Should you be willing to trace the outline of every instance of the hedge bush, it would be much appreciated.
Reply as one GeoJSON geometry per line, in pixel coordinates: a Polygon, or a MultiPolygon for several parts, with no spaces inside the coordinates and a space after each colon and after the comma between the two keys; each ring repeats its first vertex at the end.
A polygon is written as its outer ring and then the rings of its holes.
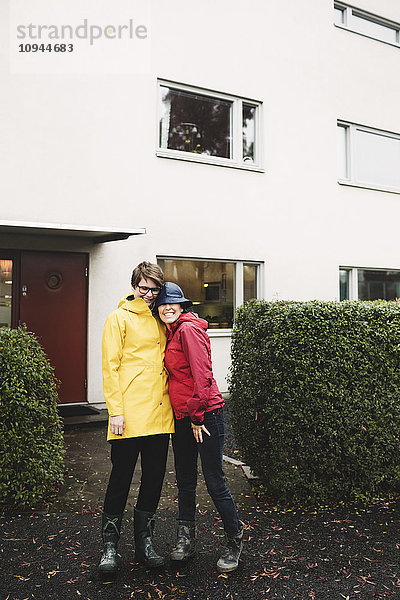
{"type": "Polygon", "coordinates": [[[232,424],[236,440],[249,466],[262,480],[268,493],[281,501],[324,502],[335,500],[367,499],[387,491],[400,492],[400,302],[277,302],[251,301],[238,309],[233,333],[230,384],[231,397],[230,405],[232,424]]]}
{"type": "Polygon", "coordinates": [[[13,330],[2,327],[0,333],[0,503],[25,506],[34,504],[43,498],[56,483],[62,481],[64,468],[63,461],[64,454],[62,429],[56,406],[57,400],[56,382],[53,370],[37,339],[23,328],[13,330]]]}

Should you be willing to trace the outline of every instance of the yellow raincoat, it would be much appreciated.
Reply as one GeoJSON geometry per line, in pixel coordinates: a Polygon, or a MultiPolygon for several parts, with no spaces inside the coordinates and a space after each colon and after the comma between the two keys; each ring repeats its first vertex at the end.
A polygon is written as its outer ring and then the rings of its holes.
{"type": "Polygon", "coordinates": [[[108,427],[108,440],[128,438],[158,434],[174,433],[173,414],[168,394],[167,373],[164,367],[164,358],[166,339],[164,327],[153,315],[143,299],[127,296],[120,301],[118,309],[112,312],[107,319],[104,327],[102,345],[103,390],[109,416],[125,415],[125,429],[122,436],[112,434],[108,427]]]}

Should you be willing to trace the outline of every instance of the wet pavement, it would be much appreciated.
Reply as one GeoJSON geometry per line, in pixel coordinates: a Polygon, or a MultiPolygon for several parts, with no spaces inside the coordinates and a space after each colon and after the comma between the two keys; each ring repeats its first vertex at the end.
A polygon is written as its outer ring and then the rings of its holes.
{"type": "MultiPolygon", "coordinates": [[[[100,510],[102,506],[111,466],[110,457],[110,446],[106,439],[106,422],[98,420],[81,424],[66,424],[64,436],[66,452],[66,461],[67,471],[65,481],[58,495],[45,510],[50,514],[63,514],[85,510],[100,510]]],[[[249,483],[240,464],[224,461],[224,471],[233,496],[248,508],[253,508],[257,505],[249,483]]],[[[166,473],[159,509],[173,512],[177,507],[177,493],[173,460],[173,452],[170,444],[166,473]]],[[[127,515],[133,514],[133,507],[139,490],[141,470],[138,462],[132,482],[131,490],[126,509],[127,515]]],[[[197,495],[198,509],[214,508],[209,496],[202,476],[199,476],[197,495]]]]}
{"type": "MultiPolygon", "coordinates": [[[[101,552],[100,526],[102,506],[110,469],[110,447],[106,440],[106,422],[99,418],[80,425],[65,420],[66,479],[57,496],[46,506],[19,512],[5,512],[0,518],[0,600],[254,600],[396,600],[400,599],[399,536],[400,510],[395,499],[361,507],[336,506],[303,509],[299,507],[278,507],[265,502],[258,505],[241,466],[223,462],[228,484],[237,503],[239,515],[245,523],[245,543],[238,570],[231,574],[219,574],[215,566],[225,539],[222,524],[208,495],[203,479],[199,476],[196,556],[186,564],[176,566],[168,560],[164,570],[150,571],[135,563],[133,537],[133,510],[140,481],[140,466],[136,469],[122,525],[122,533],[119,545],[119,572],[115,578],[102,579],[96,571],[101,552]]],[[[162,495],[157,515],[154,544],[157,551],[167,558],[175,539],[177,499],[172,450],[170,450],[162,495]]]]}

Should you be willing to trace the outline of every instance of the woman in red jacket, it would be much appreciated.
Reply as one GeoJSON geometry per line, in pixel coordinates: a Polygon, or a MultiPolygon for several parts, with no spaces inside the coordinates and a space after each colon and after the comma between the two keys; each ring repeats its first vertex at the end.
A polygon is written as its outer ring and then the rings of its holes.
{"type": "Polygon", "coordinates": [[[158,308],[159,319],[167,325],[167,345],[165,355],[165,365],[169,373],[169,394],[175,417],[175,433],[172,437],[178,490],[178,519],[177,542],[171,553],[171,560],[183,562],[194,555],[195,530],[195,516],[198,454],[200,454],[203,472],[208,491],[222,519],[227,540],[227,544],[216,565],[220,572],[230,572],[236,569],[242,549],[243,523],[239,521],[235,504],[225,480],[222,465],[222,455],[224,439],[223,400],[213,376],[210,343],[207,333],[207,322],[186,309],[193,303],[185,298],[180,287],[174,283],[166,282],[155,303],[158,308]]]}

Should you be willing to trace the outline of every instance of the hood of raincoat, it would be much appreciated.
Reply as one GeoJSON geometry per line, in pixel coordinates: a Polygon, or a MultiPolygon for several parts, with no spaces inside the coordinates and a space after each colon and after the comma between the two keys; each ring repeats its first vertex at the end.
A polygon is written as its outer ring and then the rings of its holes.
{"type": "Polygon", "coordinates": [[[137,298],[135,299],[133,293],[123,297],[119,302],[118,307],[129,312],[136,313],[136,314],[145,313],[150,311],[151,314],[151,309],[147,304],[142,298],[137,298]]]}

